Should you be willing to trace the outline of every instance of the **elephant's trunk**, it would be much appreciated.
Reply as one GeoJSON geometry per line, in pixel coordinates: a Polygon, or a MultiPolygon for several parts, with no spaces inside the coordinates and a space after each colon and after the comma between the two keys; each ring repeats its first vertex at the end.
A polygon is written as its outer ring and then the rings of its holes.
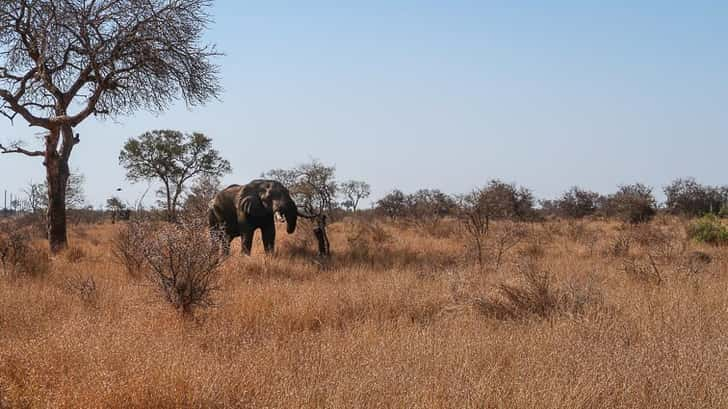
{"type": "Polygon", "coordinates": [[[295,230],[297,222],[298,212],[297,208],[294,202],[290,199],[284,199],[283,201],[279,202],[276,211],[277,211],[284,216],[287,224],[287,233],[292,234],[295,230]]]}

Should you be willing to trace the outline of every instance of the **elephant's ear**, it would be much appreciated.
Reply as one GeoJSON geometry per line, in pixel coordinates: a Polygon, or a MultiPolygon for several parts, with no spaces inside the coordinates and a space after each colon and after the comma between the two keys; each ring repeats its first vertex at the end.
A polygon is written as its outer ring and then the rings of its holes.
{"type": "Polygon", "coordinates": [[[266,215],[266,210],[261,201],[258,195],[253,194],[251,195],[247,195],[243,197],[240,202],[240,209],[247,215],[258,217],[266,215]]]}

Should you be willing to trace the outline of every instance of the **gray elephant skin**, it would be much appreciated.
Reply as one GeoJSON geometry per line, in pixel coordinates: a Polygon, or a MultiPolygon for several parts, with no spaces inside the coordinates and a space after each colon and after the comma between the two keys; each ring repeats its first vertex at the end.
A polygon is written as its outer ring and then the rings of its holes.
{"type": "Polygon", "coordinates": [[[297,206],[291,198],[288,190],[278,181],[257,179],[245,185],[232,185],[217,193],[211,203],[208,211],[209,223],[212,233],[221,236],[224,254],[229,254],[231,241],[240,235],[242,243],[241,247],[244,254],[250,254],[254,233],[257,229],[261,229],[263,242],[266,253],[270,254],[274,252],[276,231],[274,214],[277,213],[285,218],[287,225],[287,231],[290,235],[295,231],[298,214],[297,206]]]}

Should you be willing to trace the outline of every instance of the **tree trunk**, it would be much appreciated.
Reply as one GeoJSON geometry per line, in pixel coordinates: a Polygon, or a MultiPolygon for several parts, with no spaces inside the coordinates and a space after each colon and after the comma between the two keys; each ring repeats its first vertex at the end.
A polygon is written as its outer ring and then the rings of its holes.
{"type": "MultiPolygon", "coordinates": [[[[72,127],[66,124],[54,129],[50,129],[46,139],[45,162],[48,190],[48,203],[47,220],[49,245],[51,253],[57,253],[67,247],[66,201],[67,185],[70,174],[68,163],[73,146],[78,142],[78,138],[74,138],[72,127]]],[[[57,115],[65,115],[65,110],[59,110],[57,115]]]]}
{"type": "Polygon", "coordinates": [[[174,221],[174,217],[172,209],[172,198],[169,183],[166,181],[164,181],[167,204],[167,220],[168,222],[172,222],[174,221]]]}
{"type": "Polygon", "coordinates": [[[69,171],[68,164],[56,154],[50,157],[46,156],[46,160],[45,164],[46,168],[48,189],[48,206],[47,217],[48,235],[51,253],[56,253],[66,248],[67,244],[66,209],[66,188],[69,175],[69,171]]]}

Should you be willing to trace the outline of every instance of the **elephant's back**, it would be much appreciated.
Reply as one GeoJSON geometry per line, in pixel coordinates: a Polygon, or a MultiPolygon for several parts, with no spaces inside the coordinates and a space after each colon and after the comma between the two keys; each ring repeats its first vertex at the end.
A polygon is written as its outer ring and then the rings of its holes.
{"type": "Polygon", "coordinates": [[[237,223],[236,208],[236,204],[237,198],[243,187],[239,185],[230,185],[216,194],[211,204],[211,209],[212,211],[220,222],[224,222],[227,226],[231,226],[237,223]]]}

